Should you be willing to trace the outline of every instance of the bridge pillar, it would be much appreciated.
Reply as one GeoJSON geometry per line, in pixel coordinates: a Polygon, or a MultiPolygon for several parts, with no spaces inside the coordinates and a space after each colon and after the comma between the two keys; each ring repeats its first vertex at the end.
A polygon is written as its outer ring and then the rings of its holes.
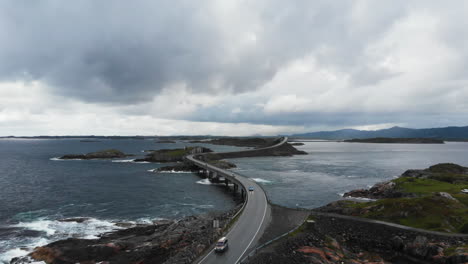
{"type": "Polygon", "coordinates": [[[234,183],[234,193],[237,193],[238,189],[238,185],[234,183]]]}
{"type": "Polygon", "coordinates": [[[243,200],[245,200],[245,196],[246,192],[245,192],[244,188],[241,188],[241,196],[243,200]]]}

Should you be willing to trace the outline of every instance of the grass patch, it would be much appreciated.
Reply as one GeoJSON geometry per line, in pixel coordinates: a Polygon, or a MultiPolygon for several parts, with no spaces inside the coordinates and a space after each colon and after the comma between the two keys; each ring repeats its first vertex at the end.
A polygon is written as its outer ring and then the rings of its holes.
{"type": "Polygon", "coordinates": [[[403,198],[383,199],[375,202],[347,204],[344,206],[352,208],[359,209],[361,212],[360,216],[362,217],[392,222],[412,227],[436,231],[468,233],[468,207],[464,204],[458,201],[444,198],[432,195],[415,198],[403,198]]]}
{"type": "Polygon", "coordinates": [[[463,250],[464,252],[468,251],[468,244],[464,244],[464,245],[457,247],[449,247],[445,249],[444,250],[444,255],[447,256],[451,256],[455,254],[457,250],[463,250]]]}
{"type": "Polygon", "coordinates": [[[169,151],[166,153],[167,155],[175,157],[182,156],[186,155],[192,148],[189,148],[185,149],[177,149],[170,151],[169,151]]]}
{"type": "Polygon", "coordinates": [[[298,234],[302,233],[307,230],[307,223],[305,222],[294,231],[288,234],[289,237],[293,237],[298,235],[298,234]]]}
{"type": "Polygon", "coordinates": [[[435,192],[446,192],[452,194],[456,194],[460,193],[462,189],[468,188],[468,184],[454,184],[447,182],[434,179],[413,178],[409,177],[402,177],[397,179],[393,180],[396,184],[397,189],[403,192],[409,193],[413,193],[420,196],[424,195],[428,195],[435,192]]]}

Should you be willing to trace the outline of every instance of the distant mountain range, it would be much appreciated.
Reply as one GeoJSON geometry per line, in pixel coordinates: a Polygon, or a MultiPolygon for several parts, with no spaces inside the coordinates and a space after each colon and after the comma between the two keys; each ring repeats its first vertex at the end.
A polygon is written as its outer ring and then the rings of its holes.
{"type": "Polygon", "coordinates": [[[290,135],[290,137],[296,138],[308,138],[332,140],[357,139],[383,137],[392,138],[431,138],[449,140],[468,140],[468,126],[462,127],[451,127],[435,128],[417,129],[405,128],[396,126],[391,128],[372,131],[359,130],[353,129],[345,129],[333,131],[324,131],[290,135]]]}

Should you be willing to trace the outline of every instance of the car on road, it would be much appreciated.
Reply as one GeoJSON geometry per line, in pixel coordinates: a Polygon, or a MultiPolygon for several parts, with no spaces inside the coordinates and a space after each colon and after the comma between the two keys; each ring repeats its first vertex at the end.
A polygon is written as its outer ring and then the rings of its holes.
{"type": "Polygon", "coordinates": [[[215,248],[215,252],[225,252],[223,251],[227,250],[228,246],[228,239],[225,237],[221,237],[223,238],[220,238],[216,244],[215,248]]]}
{"type": "Polygon", "coordinates": [[[254,191],[254,187],[252,186],[251,186],[247,189],[250,191],[254,191]]]}

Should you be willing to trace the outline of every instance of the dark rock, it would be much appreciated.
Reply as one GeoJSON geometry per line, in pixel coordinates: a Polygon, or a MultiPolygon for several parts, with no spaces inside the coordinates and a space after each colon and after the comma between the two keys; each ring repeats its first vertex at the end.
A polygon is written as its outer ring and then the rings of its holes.
{"type": "Polygon", "coordinates": [[[360,189],[347,192],[342,197],[357,197],[373,199],[393,198],[408,197],[412,194],[403,193],[395,189],[395,183],[390,181],[388,182],[378,183],[369,189],[360,189]]]}
{"type": "Polygon", "coordinates": [[[90,219],[89,217],[76,217],[74,218],[66,218],[58,220],[58,221],[63,222],[71,222],[82,223],[90,219]]]}
{"type": "Polygon", "coordinates": [[[133,155],[126,154],[118,150],[114,149],[109,149],[105,150],[84,154],[68,154],[61,157],[59,158],[62,159],[86,159],[84,160],[93,159],[105,159],[118,158],[122,158],[127,157],[133,155]]]}
{"type": "Polygon", "coordinates": [[[184,157],[187,155],[202,153],[213,152],[210,149],[198,146],[194,147],[186,147],[182,149],[164,149],[152,151],[145,158],[141,159],[135,159],[136,162],[146,161],[151,162],[178,162],[183,161],[184,157]]]}
{"type": "Polygon", "coordinates": [[[298,142],[297,142],[288,143],[291,145],[294,146],[300,146],[304,145],[304,143],[298,142]]]}
{"type": "Polygon", "coordinates": [[[220,229],[213,228],[213,219],[218,219],[222,228],[241,206],[236,208],[226,213],[213,213],[206,215],[188,217],[178,221],[160,220],[151,225],[143,225],[104,234],[98,239],[93,240],[72,238],[51,243],[45,246],[36,248],[28,257],[16,259],[10,263],[17,264],[27,263],[28,258],[53,264],[96,263],[115,263],[119,264],[130,263],[191,263],[221,235],[220,229]]]}

